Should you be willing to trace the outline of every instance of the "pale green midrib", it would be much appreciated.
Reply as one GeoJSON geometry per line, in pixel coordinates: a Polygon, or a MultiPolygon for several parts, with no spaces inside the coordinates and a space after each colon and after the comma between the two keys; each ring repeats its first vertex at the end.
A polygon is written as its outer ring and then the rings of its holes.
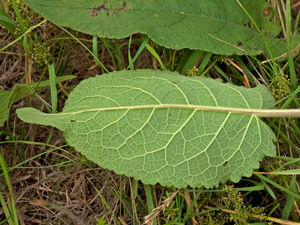
{"type": "Polygon", "coordinates": [[[239,114],[248,114],[263,117],[300,117],[300,109],[287,109],[289,110],[283,109],[257,109],[235,108],[225,107],[203,106],[191,105],[171,104],[163,104],[159,105],[153,105],[131,106],[111,107],[103,108],[99,108],[84,110],[73,112],[64,113],[60,113],[60,115],[72,115],[86,112],[97,111],[121,110],[125,110],[123,109],[129,110],[136,109],[157,108],[173,108],[188,109],[199,110],[210,111],[225,112],[229,112],[239,114]]]}

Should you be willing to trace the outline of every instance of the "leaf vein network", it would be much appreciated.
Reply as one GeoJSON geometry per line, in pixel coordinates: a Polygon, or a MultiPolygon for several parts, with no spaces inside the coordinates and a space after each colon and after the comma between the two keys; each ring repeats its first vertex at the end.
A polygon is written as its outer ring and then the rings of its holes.
{"type": "Polygon", "coordinates": [[[112,87],[116,88],[125,87],[130,89],[137,90],[146,94],[152,97],[161,105],[162,105],[161,101],[149,92],[144,90],[140,88],[130,86],[126,85],[123,85],[119,86],[110,86],[108,87],[112,87]]]}
{"type": "MultiPolygon", "coordinates": [[[[154,153],[162,150],[165,149],[165,161],[168,162],[167,160],[166,149],[167,147],[178,132],[180,132],[185,125],[190,121],[197,110],[194,110],[192,114],[190,116],[180,128],[178,128],[178,130],[174,132],[172,136],[169,141],[168,141],[164,147],[154,150],[150,152],[148,152],[142,155],[139,155],[139,157],[142,156],[146,156],[148,154],[152,154],[154,153]]],[[[167,163],[166,165],[162,167],[155,171],[158,171],[163,168],[169,165],[167,163]]],[[[123,145],[126,143],[121,144],[123,145]]],[[[145,124],[147,124],[146,122],[145,124]]],[[[152,114],[153,116],[153,113],[152,114]]]]}
{"type": "Polygon", "coordinates": [[[211,91],[209,87],[208,89],[208,86],[204,84],[204,83],[199,80],[193,80],[193,82],[199,83],[209,92],[213,99],[216,105],[217,108],[219,106],[217,100],[215,96],[211,91]]]}
{"type": "Polygon", "coordinates": [[[249,129],[250,126],[253,119],[253,118],[252,114],[251,116],[248,123],[244,132],[244,134],[240,141],[240,143],[237,149],[233,152],[232,151],[231,157],[228,158],[227,161],[231,159],[235,154],[237,151],[241,151],[240,152],[243,156],[244,161],[245,159],[244,155],[240,148],[241,146],[242,145],[247,133],[248,133],[249,129]]]}
{"type": "Polygon", "coordinates": [[[251,109],[251,108],[248,102],[243,94],[239,91],[233,87],[229,86],[231,85],[226,85],[226,88],[229,88],[236,92],[237,94],[241,96],[241,97],[244,101],[248,108],[251,109]]]}
{"type": "MultiPolygon", "coordinates": [[[[153,114],[155,110],[155,109],[154,107],[151,113],[150,113],[148,118],[146,122],[130,136],[124,139],[126,140],[121,144],[120,144],[118,148],[118,152],[119,154],[119,149],[125,145],[128,140],[129,140],[140,131],[147,125],[153,114]]],[[[139,156],[146,156],[144,155],[149,154],[147,153],[139,156]]],[[[133,158],[135,158],[134,156],[133,158]]]]}
{"type": "Polygon", "coordinates": [[[189,105],[190,105],[189,101],[186,95],[178,85],[173,83],[169,79],[159,78],[155,77],[155,79],[161,80],[170,84],[176,88],[182,95],[185,99],[186,100],[186,104],[189,105]]]}
{"type": "MultiPolygon", "coordinates": [[[[197,157],[198,156],[204,152],[207,156],[208,160],[209,158],[209,157],[206,152],[207,150],[216,139],[216,138],[221,130],[224,126],[228,120],[231,114],[230,111],[227,116],[224,120],[222,124],[221,124],[219,129],[216,132],[214,136],[211,140],[210,143],[208,143],[207,147],[202,151],[195,155],[182,162],[181,162],[174,166],[177,166],[181,164],[186,162],[187,161],[197,157]]],[[[208,171],[208,168],[206,169],[201,173],[204,173],[207,169],[208,171]]]]}
{"type": "MultiPolygon", "coordinates": [[[[124,113],[124,114],[120,116],[117,120],[115,120],[108,124],[104,126],[99,130],[90,130],[90,131],[86,133],[88,135],[92,133],[102,131],[106,128],[116,123],[124,117],[130,109],[127,109],[124,113]]],[[[99,110],[93,115],[92,119],[94,119],[96,115],[101,111],[99,110]]],[[[86,121],[91,120],[91,118],[89,118],[86,120],[81,122],[88,122],[86,121]]],[[[74,132],[76,133],[75,130],[74,132]]]]}

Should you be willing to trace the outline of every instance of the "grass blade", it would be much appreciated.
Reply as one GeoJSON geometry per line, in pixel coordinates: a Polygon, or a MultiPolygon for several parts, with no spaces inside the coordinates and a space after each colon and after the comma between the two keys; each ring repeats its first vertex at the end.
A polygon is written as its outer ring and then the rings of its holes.
{"type": "Polygon", "coordinates": [[[263,180],[271,184],[277,188],[285,192],[294,197],[298,199],[300,199],[300,196],[294,192],[280,185],[266,177],[259,174],[254,174],[257,176],[262,180],[263,180]]]}
{"type": "Polygon", "coordinates": [[[97,40],[97,36],[93,36],[93,40],[92,47],[94,59],[96,64],[100,67],[101,67],[101,64],[97,63],[100,62],[98,55],[98,49],[97,40]]]}
{"type": "Polygon", "coordinates": [[[129,40],[128,49],[128,56],[129,64],[128,68],[129,66],[131,70],[134,70],[134,68],[131,55],[130,50],[131,43],[132,39],[132,35],[131,35],[129,40]]]}
{"type": "Polygon", "coordinates": [[[112,215],[114,219],[115,223],[120,224],[115,215],[114,212],[109,205],[102,194],[101,193],[94,185],[91,181],[92,180],[88,179],[94,188],[101,199],[101,200],[104,205],[103,206],[104,209],[106,207],[110,212],[112,215]]]}
{"type": "Polygon", "coordinates": [[[3,197],[1,191],[0,194],[0,200],[2,207],[3,210],[6,217],[6,219],[0,223],[1,224],[2,224],[7,221],[9,225],[14,225],[14,222],[12,218],[8,208],[3,197]]]}
{"type": "Polygon", "coordinates": [[[291,49],[292,51],[290,42],[291,38],[291,11],[290,0],[287,0],[286,3],[286,36],[288,51],[289,69],[290,75],[290,79],[291,85],[294,89],[296,86],[296,77],[294,64],[293,57],[291,51],[291,49]]]}
{"type": "Polygon", "coordinates": [[[163,64],[159,56],[155,51],[150,45],[146,44],[146,46],[149,52],[158,60],[160,64],[162,69],[165,70],[166,70],[166,68],[163,64]]]}
{"type": "Polygon", "coordinates": [[[54,64],[51,64],[49,67],[49,75],[50,85],[51,97],[52,109],[52,113],[56,113],[57,109],[57,92],[55,79],[55,75],[54,64]]]}
{"type": "Polygon", "coordinates": [[[11,46],[17,42],[21,39],[26,35],[36,28],[40,26],[46,21],[48,20],[43,20],[43,21],[36,25],[31,27],[28,29],[27,30],[27,31],[13,41],[9,44],[4,47],[5,48],[0,49],[0,53],[7,49],[7,48],[11,46]]]}
{"type": "Polygon", "coordinates": [[[13,7],[17,17],[20,27],[22,32],[25,32],[25,27],[22,16],[17,5],[15,0],[12,0],[13,7]]]}
{"type": "Polygon", "coordinates": [[[131,67],[138,57],[142,52],[145,48],[147,43],[149,42],[150,38],[147,36],[146,36],[139,48],[133,59],[130,61],[128,66],[127,69],[131,67]]]}
{"type": "MultiPolygon", "coordinates": [[[[183,65],[179,72],[181,74],[185,75],[189,69],[191,69],[195,64],[206,52],[201,50],[197,50],[193,52],[192,55],[189,56],[187,60],[183,65]]],[[[184,58],[183,60],[185,60],[184,58]]]]}
{"type": "Polygon", "coordinates": [[[14,21],[10,19],[8,15],[6,13],[4,9],[0,9],[0,24],[2,24],[16,39],[17,35],[15,33],[16,27],[14,21]]]}
{"type": "MultiPolygon", "coordinates": [[[[153,198],[150,185],[148,184],[144,184],[144,187],[146,195],[148,208],[148,212],[149,214],[152,213],[153,209],[154,209],[153,198]]],[[[153,225],[156,225],[157,223],[156,219],[153,220],[153,225]]]]}
{"type": "MultiPolygon", "coordinates": [[[[65,29],[57,24],[56,24],[57,26],[61,28],[61,29],[67,33],[79,43],[92,55],[94,54],[81,42],[81,41],[65,29]]],[[[95,59],[100,66],[108,73],[109,72],[103,64],[96,58],[95,59]]]]}
{"type": "Polygon", "coordinates": [[[200,65],[198,69],[199,69],[199,74],[204,75],[203,72],[205,68],[208,64],[211,58],[212,54],[211,52],[207,52],[205,55],[203,60],[200,65]]]}
{"type": "MultiPolygon", "coordinates": [[[[294,201],[294,196],[293,196],[289,194],[287,197],[287,200],[284,208],[282,213],[282,217],[280,218],[287,220],[289,219],[289,216],[291,212],[293,203],[294,201]]],[[[293,175],[291,180],[289,189],[290,191],[295,192],[296,185],[295,184],[296,179],[296,175],[293,175]]]]}
{"type": "Polygon", "coordinates": [[[9,190],[11,201],[12,213],[12,219],[14,223],[14,225],[18,225],[19,224],[18,220],[16,207],[15,205],[14,196],[12,188],[9,177],[7,169],[4,161],[1,154],[0,155],[0,165],[3,172],[4,177],[6,181],[9,190]]]}

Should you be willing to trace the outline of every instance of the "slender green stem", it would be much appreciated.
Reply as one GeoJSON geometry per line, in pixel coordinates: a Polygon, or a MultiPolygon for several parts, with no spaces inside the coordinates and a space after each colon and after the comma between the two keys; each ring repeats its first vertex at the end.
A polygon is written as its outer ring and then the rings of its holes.
{"type": "Polygon", "coordinates": [[[14,0],[12,0],[12,4],[18,20],[20,27],[22,32],[25,32],[25,27],[22,16],[17,5],[16,1],[14,0]]]}
{"type": "MultiPolygon", "coordinates": [[[[153,198],[150,185],[148,184],[144,184],[145,191],[148,205],[148,213],[151,213],[153,210],[154,209],[153,198]]],[[[157,224],[156,219],[153,220],[153,225],[156,225],[157,224]]]]}
{"type": "Polygon", "coordinates": [[[159,56],[156,52],[150,45],[146,44],[146,47],[151,54],[158,60],[160,64],[162,69],[165,70],[166,70],[166,68],[161,60],[159,56]]]}
{"type": "Polygon", "coordinates": [[[103,64],[99,61],[97,57],[96,58],[90,49],[89,49],[80,41],[73,35],[65,29],[57,24],[56,24],[57,26],[61,28],[61,29],[67,33],[79,43],[93,56],[97,64],[101,66],[107,73],[109,72],[103,64]]]}
{"type": "Polygon", "coordinates": [[[12,218],[14,222],[14,225],[18,225],[18,219],[16,207],[14,199],[14,196],[12,188],[9,177],[7,169],[3,159],[0,153],[0,168],[2,169],[4,176],[4,177],[6,181],[10,196],[11,200],[11,205],[12,209],[11,210],[12,218]]]}
{"type": "Polygon", "coordinates": [[[130,61],[128,66],[127,69],[131,68],[131,67],[138,57],[142,52],[146,46],[147,42],[148,43],[150,39],[147,35],[144,40],[140,46],[137,52],[131,61],[130,61]]]}
{"type": "Polygon", "coordinates": [[[52,113],[56,113],[57,107],[57,92],[55,78],[56,77],[55,74],[54,64],[51,64],[49,67],[49,73],[50,87],[51,97],[52,109],[52,113]]]}
{"type": "Polygon", "coordinates": [[[291,11],[290,0],[287,0],[286,3],[286,36],[288,51],[289,67],[290,75],[290,79],[292,87],[295,88],[296,84],[296,77],[293,58],[291,51],[291,15],[291,11]]]}
{"type": "Polygon", "coordinates": [[[24,33],[13,41],[4,47],[5,48],[0,49],[0,53],[7,49],[7,48],[11,46],[17,42],[21,39],[26,35],[36,28],[40,26],[45,22],[48,20],[43,20],[43,21],[36,25],[31,27],[24,33]]]}

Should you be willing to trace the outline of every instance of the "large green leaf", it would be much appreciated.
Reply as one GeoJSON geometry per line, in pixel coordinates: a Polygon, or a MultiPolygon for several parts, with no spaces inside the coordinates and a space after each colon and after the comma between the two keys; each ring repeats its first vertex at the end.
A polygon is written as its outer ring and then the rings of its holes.
{"type": "MultiPolygon", "coordinates": [[[[117,38],[123,38],[135,33],[142,33],[146,34],[156,42],[161,45],[170,48],[177,46],[177,49],[187,48],[204,50],[220,54],[245,54],[235,46],[242,48],[249,53],[255,55],[263,52],[267,52],[265,43],[262,38],[256,30],[252,30],[246,26],[249,22],[249,18],[235,0],[190,0],[188,1],[176,0],[91,0],[87,1],[77,0],[26,0],[26,3],[32,8],[54,23],[64,26],[70,27],[83,32],[102,37],[117,38]]],[[[271,22],[272,13],[270,13],[267,3],[263,0],[240,0],[240,1],[265,34],[275,36],[280,32],[280,26],[278,21],[271,22]]],[[[272,38],[268,38],[269,43],[276,55],[281,55],[287,51],[286,44],[278,39],[272,38]]]]}
{"type": "Polygon", "coordinates": [[[223,111],[232,110],[266,109],[272,107],[274,100],[272,96],[262,84],[252,90],[228,84],[224,84],[219,80],[203,77],[189,77],[181,76],[177,73],[148,70],[114,72],[82,81],[73,91],[66,102],[63,112],[59,114],[46,114],[32,108],[17,109],[18,116],[26,122],[53,126],[63,131],[68,143],[83,154],[89,159],[103,167],[128,176],[132,176],[146,183],[153,184],[157,182],[169,186],[173,185],[178,188],[187,186],[198,187],[203,185],[208,188],[230,179],[235,182],[239,181],[242,176],[250,176],[254,168],[258,168],[262,156],[275,156],[275,147],[272,141],[275,140],[275,135],[267,125],[256,116],[223,111]]]}
{"type": "MultiPolygon", "coordinates": [[[[48,79],[47,81],[43,81],[39,83],[38,82],[26,84],[16,84],[13,89],[14,90],[10,91],[0,90],[0,127],[4,126],[5,121],[6,121],[9,108],[10,104],[12,104],[20,100],[30,94],[34,92],[35,89],[38,90],[50,85],[50,83],[48,79]]],[[[76,76],[71,75],[67,75],[67,76],[60,77],[56,77],[55,79],[55,83],[57,83],[72,79],[76,77],[76,76]]]]}

